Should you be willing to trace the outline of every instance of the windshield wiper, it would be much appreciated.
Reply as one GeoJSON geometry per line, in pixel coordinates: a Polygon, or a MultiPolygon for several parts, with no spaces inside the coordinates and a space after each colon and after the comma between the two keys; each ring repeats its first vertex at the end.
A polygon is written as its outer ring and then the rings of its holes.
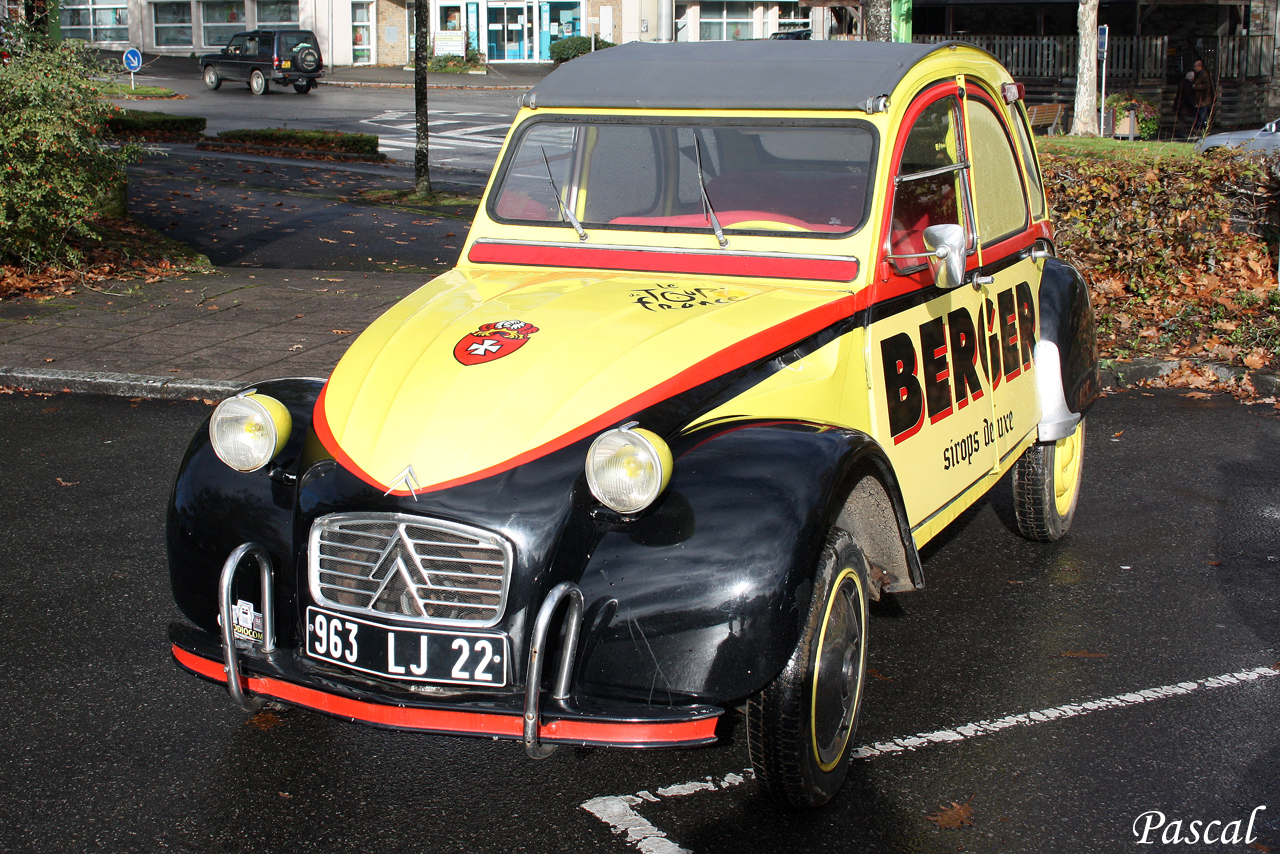
{"type": "Polygon", "coordinates": [[[700,152],[700,138],[695,131],[695,155],[698,179],[704,207],[704,215],[708,216],[720,248],[726,248],[728,243],[711,203],[708,195],[702,167],[702,160],[700,152]]]}
{"type": "Polygon", "coordinates": [[[573,227],[577,233],[580,241],[586,241],[588,236],[581,223],[565,204],[555,184],[544,147],[540,146],[541,151],[547,171],[548,180],[561,212],[573,227]]]}

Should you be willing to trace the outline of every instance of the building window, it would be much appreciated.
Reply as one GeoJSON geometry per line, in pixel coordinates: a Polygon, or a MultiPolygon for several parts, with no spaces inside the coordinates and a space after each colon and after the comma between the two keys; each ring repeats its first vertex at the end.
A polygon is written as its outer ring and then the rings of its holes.
{"type": "Polygon", "coordinates": [[[352,5],[352,23],[353,64],[371,64],[373,60],[373,3],[368,0],[356,0],[352,5]]]}
{"type": "Polygon", "coordinates": [[[203,2],[202,7],[204,25],[203,30],[204,44],[212,46],[226,45],[233,34],[245,30],[245,14],[244,3],[237,0],[218,0],[214,2],[203,2]]]}
{"type": "Polygon", "coordinates": [[[778,30],[783,32],[792,30],[805,29],[809,27],[807,9],[802,12],[799,2],[788,2],[784,1],[778,3],[778,30]]]}
{"type": "Polygon", "coordinates": [[[701,4],[699,35],[701,41],[754,39],[754,26],[751,2],[706,2],[701,4]]]}
{"type": "Polygon", "coordinates": [[[298,0],[257,0],[257,20],[259,26],[273,26],[283,24],[297,26],[299,22],[299,7],[298,0]]]}
{"type": "Polygon", "coordinates": [[[129,41],[127,4],[121,0],[68,0],[59,10],[62,36],[96,43],[129,41]]]}
{"type": "Polygon", "coordinates": [[[675,41],[684,42],[689,40],[690,8],[688,4],[676,3],[674,10],[675,41]]]}
{"type": "Polygon", "coordinates": [[[154,31],[154,44],[158,47],[181,46],[192,46],[192,15],[190,2],[158,2],[152,4],[154,31]]]}

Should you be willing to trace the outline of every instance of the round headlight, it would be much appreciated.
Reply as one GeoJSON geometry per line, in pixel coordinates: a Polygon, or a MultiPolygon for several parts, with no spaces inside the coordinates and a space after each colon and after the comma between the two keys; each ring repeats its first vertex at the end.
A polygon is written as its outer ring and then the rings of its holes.
{"type": "Polygon", "coordinates": [[[261,468],[281,450],[291,432],[291,417],[287,408],[276,399],[254,392],[248,392],[223,401],[217,406],[210,421],[209,432],[212,445],[217,457],[232,468],[242,472],[249,472],[261,468]]]}
{"type": "Polygon", "coordinates": [[[604,432],[592,444],[587,454],[586,474],[591,493],[603,504],[620,513],[634,513],[650,505],[662,492],[670,480],[673,461],[670,449],[660,437],[653,432],[628,425],[604,432]]]}

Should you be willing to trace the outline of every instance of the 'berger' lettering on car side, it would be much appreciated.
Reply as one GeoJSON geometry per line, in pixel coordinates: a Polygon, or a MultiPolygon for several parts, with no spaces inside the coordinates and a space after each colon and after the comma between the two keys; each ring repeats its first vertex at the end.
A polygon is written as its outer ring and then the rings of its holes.
{"type": "Polygon", "coordinates": [[[998,293],[994,302],[986,299],[976,324],[968,309],[962,307],[921,324],[918,332],[919,348],[908,333],[899,333],[882,340],[881,349],[890,432],[896,445],[916,434],[923,426],[926,414],[934,425],[985,394],[977,369],[980,364],[988,385],[994,390],[1003,381],[1012,381],[1031,366],[1036,334],[1036,309],[1029,284],[1024,282],[998,293]]]}

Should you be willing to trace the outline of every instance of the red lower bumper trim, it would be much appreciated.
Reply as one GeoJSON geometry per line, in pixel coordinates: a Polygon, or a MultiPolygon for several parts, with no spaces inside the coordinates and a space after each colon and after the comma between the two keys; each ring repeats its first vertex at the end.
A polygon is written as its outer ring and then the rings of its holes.
{"type": "MultiPolygon", "coordinates": [[[[290,704],[357,721],[401,729],[450,734],[509,738],[518,740],[523,737],[522,718],[518,715],[394,706],[339,696],[273,678],[249,675],[244,679],[245,687],[250,693],[276,699],[290,704]]],[[[626,723],[570,720],[548,721],[538,728],[543,741],[641,746],[709,743],[715,739],[716,717],[707,717],[691,721],[626,723]]],[[[172,645],[172,654],[179,665],[195,674],[224,684],[227,678],[222,661],[210,660],[172,645]]]]}

